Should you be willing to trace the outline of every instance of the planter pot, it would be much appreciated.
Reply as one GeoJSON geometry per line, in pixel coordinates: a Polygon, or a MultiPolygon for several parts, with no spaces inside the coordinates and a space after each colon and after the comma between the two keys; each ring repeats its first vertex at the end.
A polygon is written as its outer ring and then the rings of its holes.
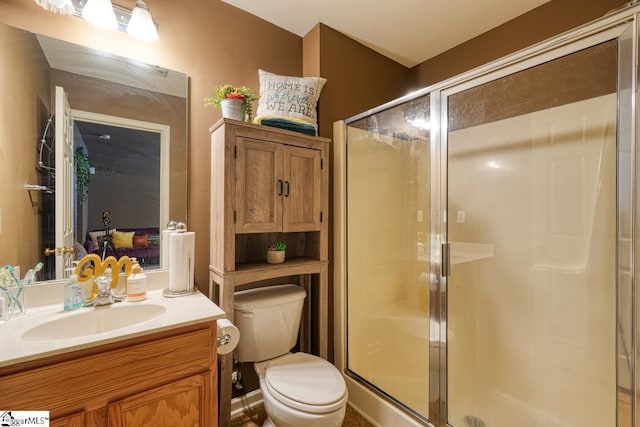
{"type": "Polygon", "coordinates": [[[242,110],[242,105],[245,100],[239,99],[224,99],[220,101],[221,105],[221,110],[223,118],[233,119],[235,120],[244,121],[244,113],[242,110]]]}
{"type": "Polygon", "coordinates": [[[285,252],[287,251],[267,250],[267,262],[270,264],[276,264],[283,263],[285,260],[285,252]]]}

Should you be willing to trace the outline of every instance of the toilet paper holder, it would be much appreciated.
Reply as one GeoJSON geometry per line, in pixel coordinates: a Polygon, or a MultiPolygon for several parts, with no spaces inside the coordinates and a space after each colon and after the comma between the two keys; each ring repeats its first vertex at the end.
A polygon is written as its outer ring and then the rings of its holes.
{"type": "Polygon", "coordinates": [[[217,347],[221,347],[221,346],[229,344],[231,341],[231,336],[227,333],[224,334],[224,335],[217,337],[217,347]]]}
{"type": "Polygon", "coordinates": [[[219,319],[216,321],[217,325],[217,335],[216,339],[217,353],[220,355],[229,354],[235,349],[239,342],[240,333],[236,326],[228,319],[219,319]]]}

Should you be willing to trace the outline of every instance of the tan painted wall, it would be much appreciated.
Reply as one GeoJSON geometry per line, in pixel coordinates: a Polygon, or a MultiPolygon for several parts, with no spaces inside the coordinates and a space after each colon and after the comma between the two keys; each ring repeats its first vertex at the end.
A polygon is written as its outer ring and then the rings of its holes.
{"type": "MultiPolygon", "coordinates": [[[[197,233],[196,244],[196,283],[203,288],[207,288],[208,278],[209,227],[209,168],[210,162],[209,127],[221,117],[219,109],[203,108],[202,100],[217,84],[226,83],[248,86],[258,90],[257,68],[288,75],[300,75],[302,70],[302,38],[217,0],[193,0],[182,2],[151,0],[147,3],[154,18],[159,25],[160,41],[152,44],[137,41],[124,33],[103,31],[77,18],[54,15],[37,6],[32,0],[0,0],[0,21],[13,26],[128,57],[134,57],[142,61],[183,72],[190,75],[188,197],[188,227],[197,233]]],[[[133,8],[134,0],[117,0],[117,5],[133,8]]]]}
{"type": "Polygon", "coordinates": [[[11,123],[15,126],[0,126],[0,204],[1,214],[0,249],[0,264],[20,265],[23,271],[34,266],[40,259],[38,251],[40,247],[40,227],[37,214],[40,204],[40,192],[27,192],[22,185],[29,183],[37,185],[38,181],[35,168],[41,129],[33,124],[46,123],[49,107],[49,69],[35,37],[26,36],[21,32],[3,26],[0,30],[0,117],[0,123],[11,123]],[[18,76],[22,84],[17,86],[14,82],[18,76]],[[34,166],[29,168],[22,167],[26,164],[34,166]],[[9,216],[9,211],[18,214],[9,216]]]}
{"type": "Polygon", "coordinates": [[[313,58],[306,49],[311,43],[305,45],[304,57],[306,66],[315,67],[318,74],[327,79],[318,105],[319,131],[321,136],[332,137],[333,123],[338,120],[344,119],[394,99],[407,93],[410,74],[408,69],[324,24],[320,24],[304,37],[316,39],[313,44],[317,49],[318,58],[313,58]]]}
{"type": "Polygon", "coordinates": [[[411,75],[413,89],[417,89],[434,84],[456,75],[472,69],[572,29],[602,16],[607,12],[626,4],[628,0],[593,0],[589,1],[575,0],[553,0],[537,8],[460,45],[422,63],[412,68],[411,75]]]}

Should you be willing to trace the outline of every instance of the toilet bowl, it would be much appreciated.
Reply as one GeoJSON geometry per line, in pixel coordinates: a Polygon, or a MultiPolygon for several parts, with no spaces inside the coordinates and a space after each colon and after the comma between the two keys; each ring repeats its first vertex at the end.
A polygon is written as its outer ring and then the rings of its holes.
{"type": "Polygon", "coordinates": [[[278,427],[337,427],[341,425],[344,418],[348,396],[344,380],[339,372],[333,365],[321,358],[304,353],[294,353],[285,355],[269,361],[256,363],[255,368],[259,378],[265,409],[272,424],[264,423],[265,426],[274,425],[278,427]]]}
{"type": "Polygon", "coordinates": [[[236,359],[242,362],[253,362],[259,381],[267,417],[264,426],[287,427],[341,427],[345,414],[348,395],[344,379],[335,366],[320,357],[305,353],[288,353],[295,345],[297,339],[303,302],[306,294],[303,289],[295,285],[277,285],[237,292],[235,296],[234,309],[235,323],[240,332],[240,341],[236,350],[236,359]]]}

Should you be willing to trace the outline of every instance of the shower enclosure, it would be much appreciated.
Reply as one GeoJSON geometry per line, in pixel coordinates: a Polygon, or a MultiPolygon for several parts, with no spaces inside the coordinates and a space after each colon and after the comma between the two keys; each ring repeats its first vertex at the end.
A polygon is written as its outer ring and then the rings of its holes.
{"type": "Polygon", "coordinates": [[[346,372],[351,403],[380,425],[423,425],[463,427],[567,427],[640,427],[637,417],[638,380],[637,315],[638,199],[636,109],[639,7],[630,7],[539,45],[336,124],[334,199],[335,203],[336,364],[346,372]]]}

